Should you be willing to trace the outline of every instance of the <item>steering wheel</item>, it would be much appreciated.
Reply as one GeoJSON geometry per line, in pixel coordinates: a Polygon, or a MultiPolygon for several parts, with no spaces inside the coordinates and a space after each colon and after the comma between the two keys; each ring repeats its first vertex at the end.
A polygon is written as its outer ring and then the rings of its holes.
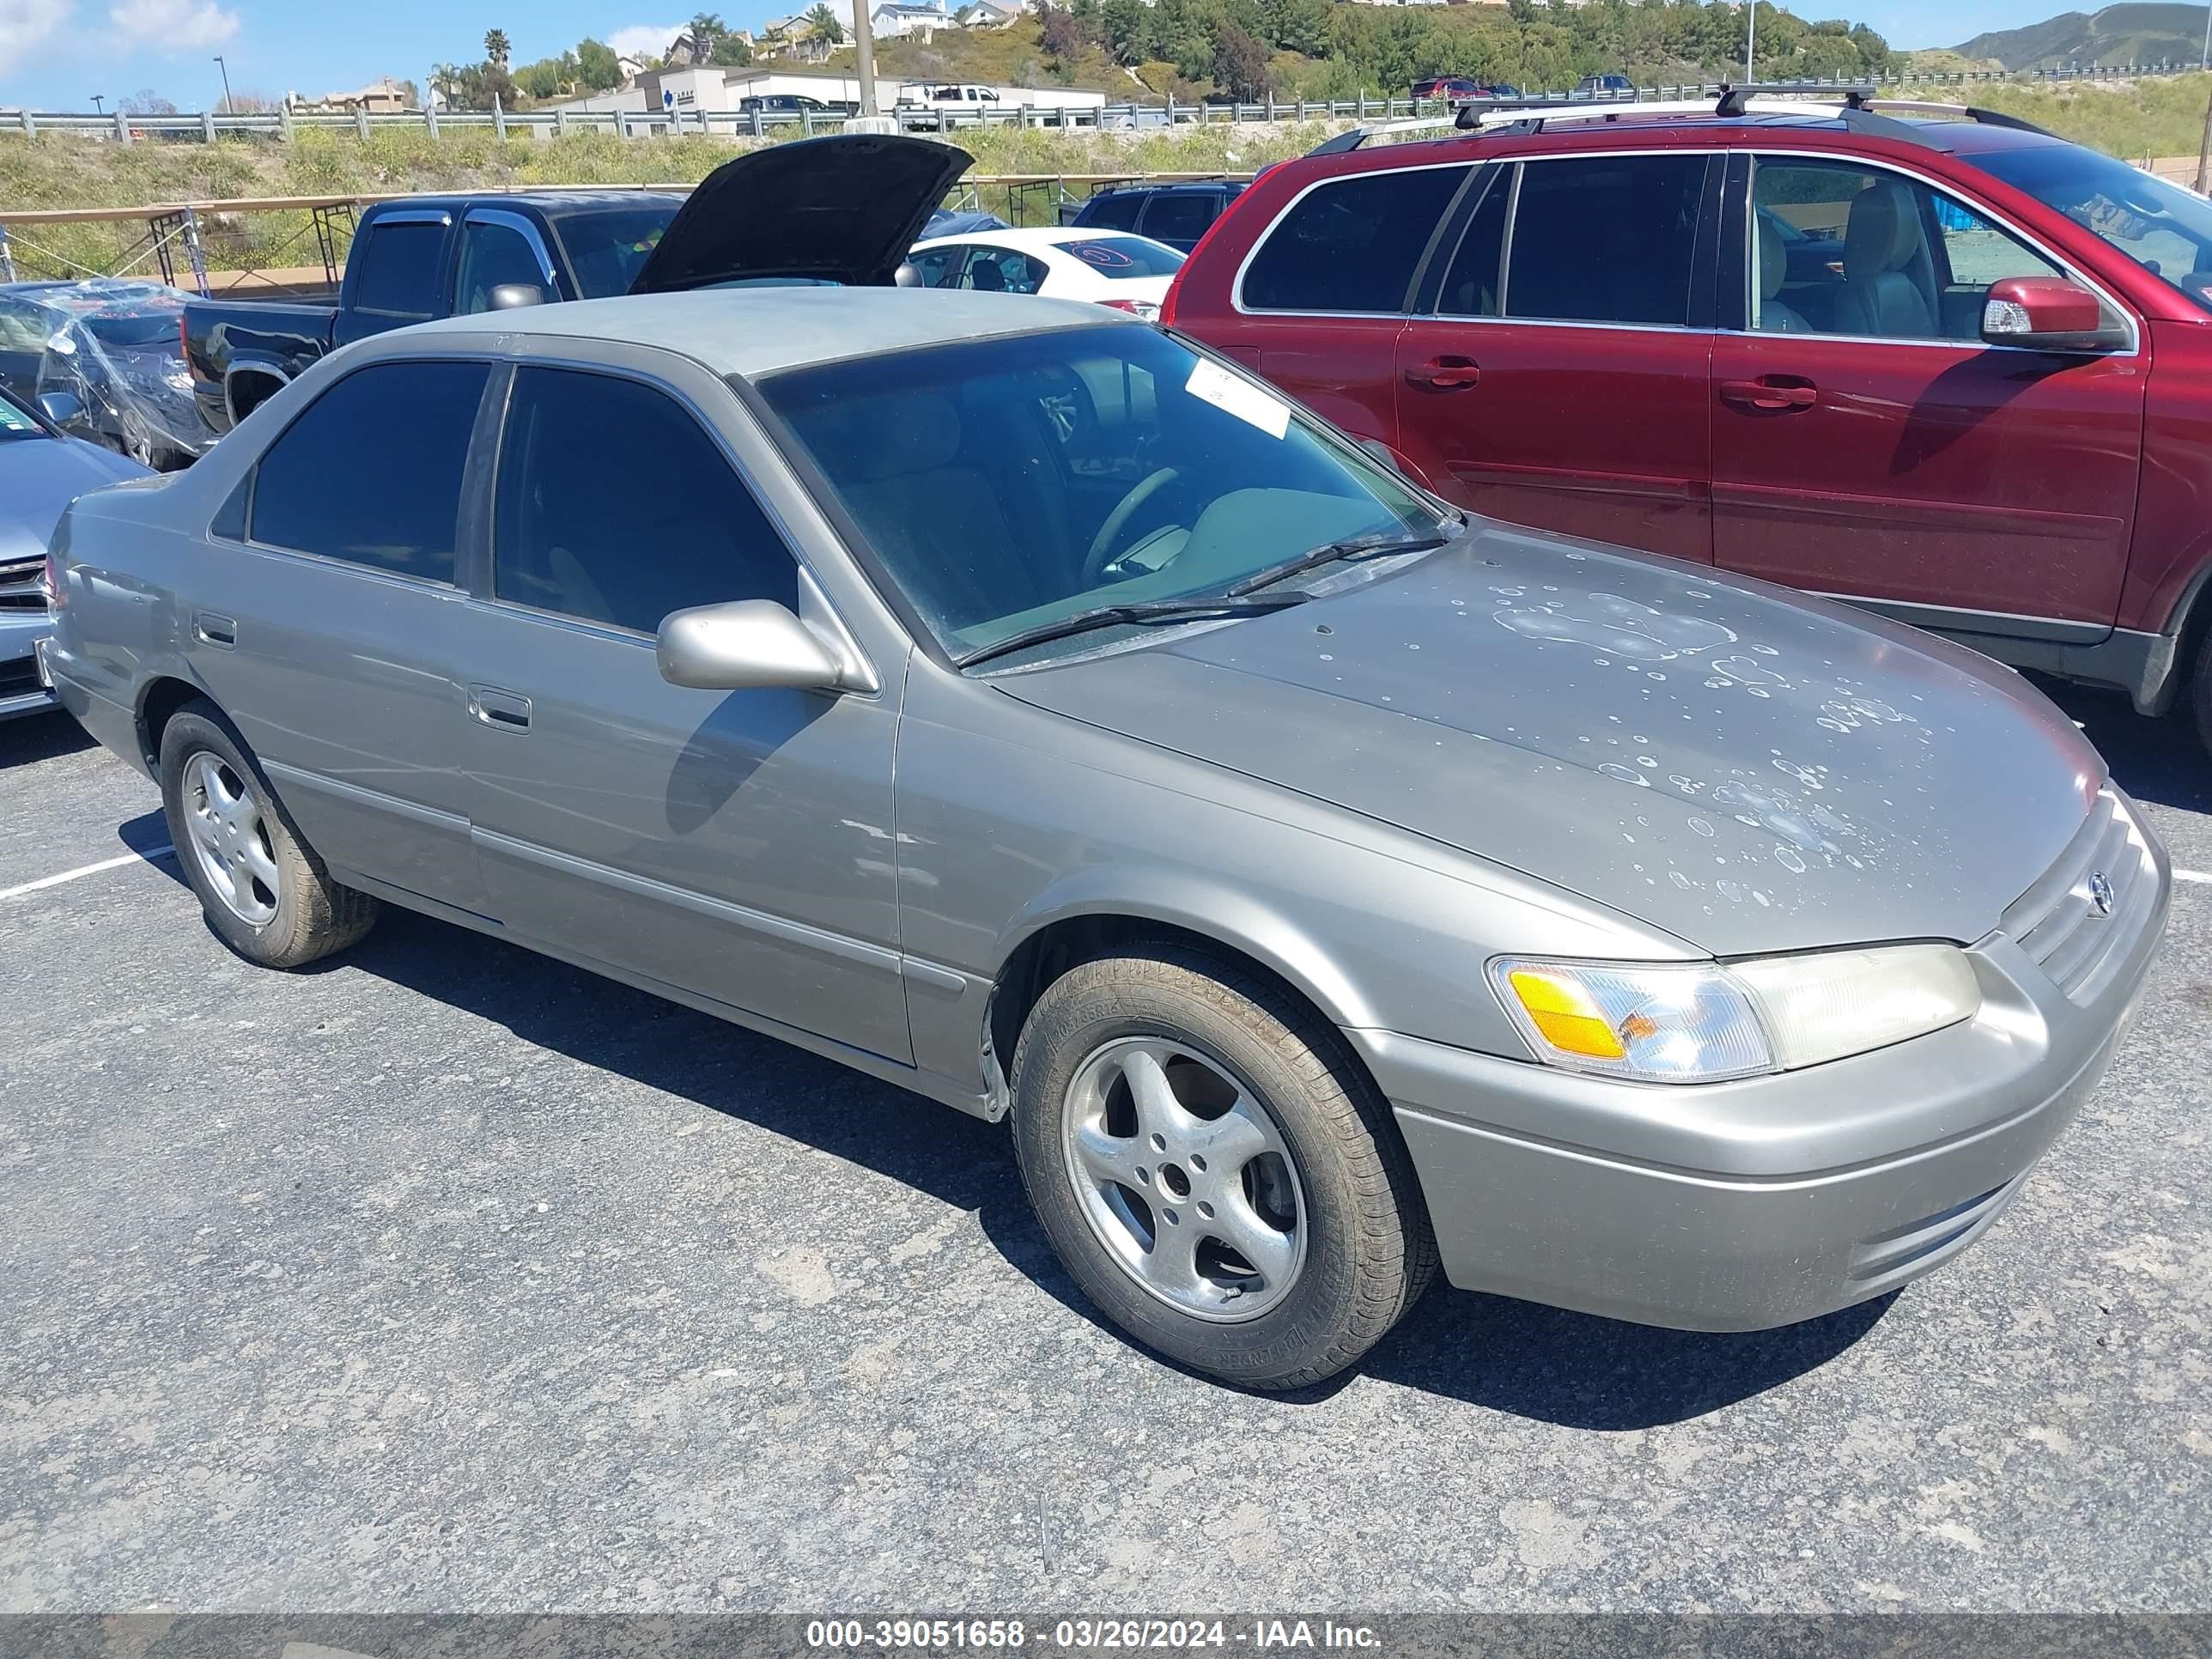
{"type": "Polygon", "coordinates": [[[1133,514],[1158,490],[1180,477],[1176,468],[1164,467],[1152,471],[1133,486],[1113,507],[1091,542],[1084,560],[1082,579],[1086,586],[1099,581],[1126,525],[1133,514]]]}

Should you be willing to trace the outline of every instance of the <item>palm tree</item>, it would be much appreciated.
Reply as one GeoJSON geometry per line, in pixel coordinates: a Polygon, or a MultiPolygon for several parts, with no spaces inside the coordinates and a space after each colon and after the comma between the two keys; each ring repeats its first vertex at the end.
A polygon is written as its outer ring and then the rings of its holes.
{"type": "Polygon", "coordinates": [[[488,31],[483,39],[483,44],[488,59],[494,64],[503,67],[507,64],[511,52],[510,41],[503,30],[495,27],[488,31]]]}
{"type": "Polygon", "coordinates": [[[805,15],[813,38],[822,40],[833,47],[843,43],[844,32],[842,21],[825,0],[817,0],[805,15]]]}

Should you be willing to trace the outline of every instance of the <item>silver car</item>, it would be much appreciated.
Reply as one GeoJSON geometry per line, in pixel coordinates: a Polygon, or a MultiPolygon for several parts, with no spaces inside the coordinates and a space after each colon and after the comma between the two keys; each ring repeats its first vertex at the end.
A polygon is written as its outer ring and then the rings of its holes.
{"type": "MultiPolygon", "coordinates": [[[[65,601],[50,664],[63,701],[102,742],[159,782],[185,869],[217,934],[252,961],[291,968],[359,941],[386,902],[495,934],[800,1045],[1012,1129],[1024,1184],[1060,1260],[1115,1322],[1160,1352],[1243,1386],[1292,1388],[1358,1361],[1431,1279],[1661,1325],[1720,1330],[1799,1321],[1887,1291],[1955,1256],[1989,1228],[2103,1074],[2164,928],[2165,855],[2076,729],[2009,670],[1911,630],[1735,577],[1459,516],[1253,378],[1164,331],[1087,305],[965,292],[814,287],[639,296],[452,319],[351,346],[266,404],[189,474],[79,501],[56,541],[65,601]]],[[[735,258],[695,260],[720,283],[757,275],[735,258]]]]}

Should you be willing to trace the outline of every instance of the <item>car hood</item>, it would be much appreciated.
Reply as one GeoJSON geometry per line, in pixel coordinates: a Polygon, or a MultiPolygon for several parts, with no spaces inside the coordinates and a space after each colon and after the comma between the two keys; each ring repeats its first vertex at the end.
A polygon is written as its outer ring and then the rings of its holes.
{"type": "Polygon", "coordinates": [[[0,562],[43,555],[62,512],[74,498],[92,489],[124,480],[151,476],[149,470],[119,454],[76,439],[0,438],[0,562]]]}
{"type": "Polygon", "coordinates": [[[807,277],[857,286],[886,286],[945,193],[973,161],[969,153],[939,143],[893,135],[841,135],[774,145],[724,163],[701,182],[674,216],[631,286],[636,294],[680,291],[762,277],[807,277]]]}
{"type": "Polygon", "coordinates": [[[1481,523],[1449,547],[1389,574],[1346,573],[1311,604],[1132,648],[994,678],[999,689],[1036,706],[1297,791],[1504,865],[1635,917],[1719,957],[1926,937],[1972,942],[2057,858],[2084,818],[2106,775],[2101,758],[2049,702],[2008,669],[1931,636],[1757,582],[1481,523]]]}

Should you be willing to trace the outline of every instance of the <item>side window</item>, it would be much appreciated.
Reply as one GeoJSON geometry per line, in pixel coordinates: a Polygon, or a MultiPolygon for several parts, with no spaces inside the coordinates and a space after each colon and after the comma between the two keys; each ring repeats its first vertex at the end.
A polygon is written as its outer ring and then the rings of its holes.
{"type": "Polygon", "coordinates": [[[550,282],[544,264],[530,239],[507,224],[473,222],[465,224],[456,284],[456,312],[472,314],[489,310],[490,289],[501,284],[518,283],[546,289],[550,282]]]}
{"type": "Polygon", "coordinates": [[[1702,155],[1588,157],[1523,163],[1511,230],[1503,310],[1507,318],[1681,326],[1688,322],[1692,273],[1705,159],[1702,155]]]}
{"type": "Polygon", "coordinates": [[[1747,276],[1753,327],[1764,331],[1819,333],[1875,338],[1978,340],[1982,296],[1990,284],[2006,276],[2059,275],[2058,267],[1966,207],[1903,175],[1848,162],[1754,161],[1752,240],[1747,276]]]}
{"type": "Polygon", "coordinates": [[[435,311],[439,289],[440,262],[447,232],[443,224],[402,222],[374,222],[349,253],[349,266],[356,273],[351,301],[357,310],[427,319],[435,311]]]}
{"type": "Polygon", "coordinates": [[[1216,216],[1219,200],[1212,191],[1175,191],[1155,193],[1145,204],[1139,224],[1141,234],[1170,244],[1194,242],[1204,234],[1216,216]]]}
{"type": "Polygon", "coordinates": [[[511,397],[495,494],[494,592],[501,599],[604,624],[652,634],[672,611],[724,601],[766,599],[796,607],[797,563],[743,481],[696,419],[670,396],[634,380],[579,371],[528,368],[518,371],[511,397]]]}
{"type": "Polygon", "coordinates": [[[1492,168],[1491,176],[1479,185],[1482,194],[1454,252],[1437,307],[1441,314],[1466,317],[1496,317],[1502,288],[1504,232],[1512,192],[1514,169],[1510,165],[1492,168]]]}
{"type": "Polygon", "coordinates": [[[1320,185],[1297,201],[1270,230],[1245,270],[1241,287],[1242,304],[1252,310],[1396,313],[1403,309],[1410,281],[1438,221],[1467,175],[1467,167],[1378,170],[1320,185]]]}
{"type": "Polygon", "coordinates": [[[325,392],[278,437],[258,462],[252,499],[251,538],[264,544],[311,553],[431,581],[453,583],[462,480],[472,428],[489,371],[483,363],[427,361],[378,364],[351,373],[325,392]]]}
{"type": "Polygon", "coordinates": [[[1037,292],[1048,270],[1042,261],[1018,251],[985,246],[977,248],[968,265],[963,286],[975,290],[1034,294],[1037,292]]]}
{"type": "Polygon", "coordinates": [[[1094,195],[1085,205],[1082,216],[1086,227],[1126,230],[1133,229],[1144,198],[1141,194],[1120,191],[1094,195]]]}
{"type": "Polygon", "coordinates": [[[43,353],[48,331],[43,325],[41,313],[33,308],[12,302],[0,301],[0,351],[35,355],[43,353]]]}
{"type": "Polygon", "coordinates": [[[913,256],[911,262],[919,272],[921,286],[930,288],[957,286],[963,260],[969,251],[967,245],[952,245],[926,250],[913,256]]]}

